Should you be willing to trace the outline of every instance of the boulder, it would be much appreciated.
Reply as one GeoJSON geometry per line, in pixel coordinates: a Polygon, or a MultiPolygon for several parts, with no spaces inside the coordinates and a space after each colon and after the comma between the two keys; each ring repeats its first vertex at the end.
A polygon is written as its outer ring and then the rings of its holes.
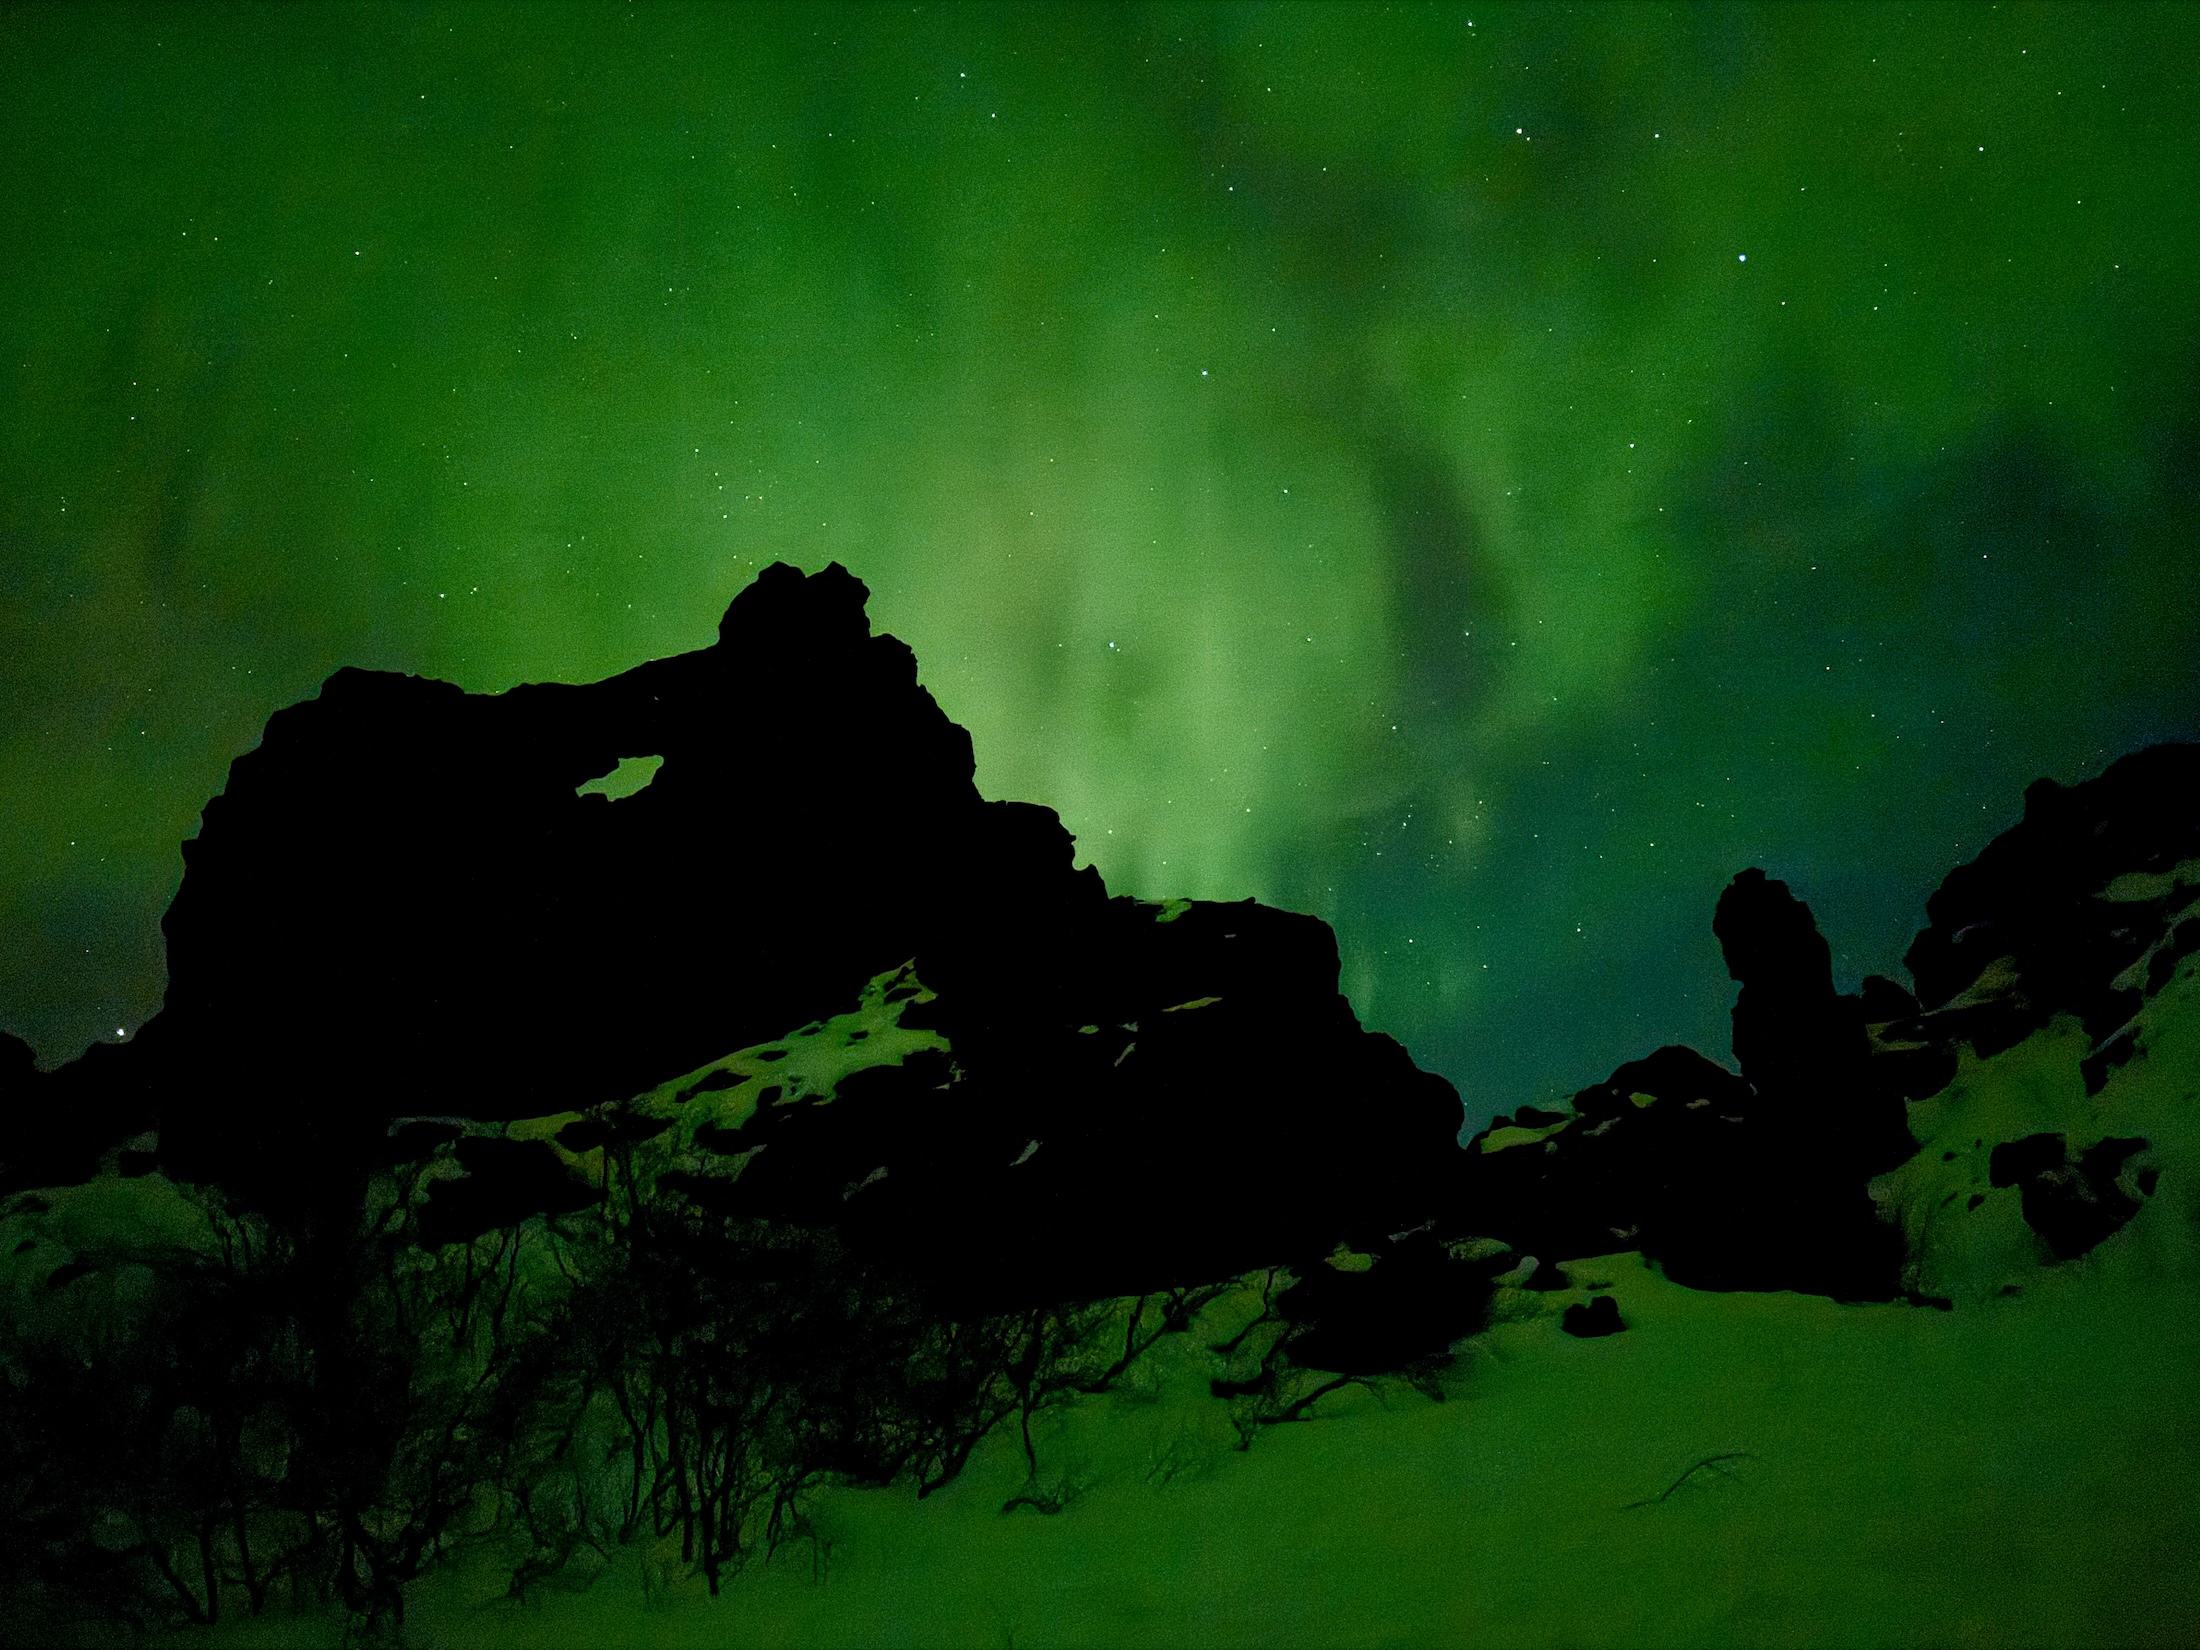
{"type": "Polygon", "coordinates": [[[2132,1160],[2148,1149],[2149,1141],[2139,1137],[2104,1138],[2074,1153],[2063,1134],[2042,1132],[1994,1146],[1989,1162],[1990,1183],[1996,1188],[2019,1187],[2024,1219],[2043,1239],[2057,1261],[2070,1260],[2088,1252],[2131,1220],[2154,1189],[2155,1177],[2149,1170],[2132,1165],[2132,1160]]]}
{"type": "Polygon", "coordinates": [[[1582,1338],[1604,1337],[1621,1332],[1627,1327],[1618,1310],[1616,1301],[1609,1295],[1598,1295],[1586,1302],[1568,1306],[1562,1316],[1561,1326],[1565,1333],[1582,1338]]]}

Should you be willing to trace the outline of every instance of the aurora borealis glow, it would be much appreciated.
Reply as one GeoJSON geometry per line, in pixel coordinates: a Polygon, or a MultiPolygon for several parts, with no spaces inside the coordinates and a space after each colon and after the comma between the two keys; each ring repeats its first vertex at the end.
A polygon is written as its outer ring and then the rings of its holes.
{"type": "Polygon", "coordinates": [[[976,747],[985,793],[1053,804],[1117,891],[1269,900],[1334,922],[1355,1006],[1464,1089],[1470,1116],[1577,1087],[1663,1041],[1723,1051],[1730,990],[1708,923],[1722,881],[1759,862],[1814,905],[1844,983],[1895,967],[1939,876],[2015,818],[2030,778],[2078,779],[2134,745],[2199,734],[2200,34],[2175,7],[531,7],[10,8],[0,29],[0,1020],[54,1062],[158,1008],[159,920],[199,808],[269,714],[347,662],[440,675],[474,689],[597,676],[706,642],[731,593],[770,560],[848,564],[976,747]]]}

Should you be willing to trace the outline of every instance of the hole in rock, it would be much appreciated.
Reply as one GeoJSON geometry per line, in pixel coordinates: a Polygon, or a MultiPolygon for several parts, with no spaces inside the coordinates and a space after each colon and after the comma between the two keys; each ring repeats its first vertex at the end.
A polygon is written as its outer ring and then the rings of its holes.
{"type": "Polygon", "coordinates": [[[600,795],[614,801],[628,797],[647,787],[656,776],[663,763],[661,754],[638,757],[622,757],[612,771],[576,787],[577,796],[600,795]]]}

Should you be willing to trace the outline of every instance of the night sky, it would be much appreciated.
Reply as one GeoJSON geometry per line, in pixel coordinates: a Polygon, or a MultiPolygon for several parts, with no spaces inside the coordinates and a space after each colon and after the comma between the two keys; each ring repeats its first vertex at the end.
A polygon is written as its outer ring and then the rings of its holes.
{"type": "Polygon", "coordinates": [[[268,715],[347,662],[431,674],[477,689],[595,677],[708,642],[729,596],[771,560],[848,564],[975,745],[985,794],[1053,804],[1117,892],[1270,900],[1335,923],[1358,1011],[1462,1087],[1470,1116],[1571,1091],[1663,1041],[1724,1053],[1730,987],[1708,924],[1723,881],[1761,863],[1814,906],[1844,984],[1897,965],[1933,885],[2014,819],[2032,777],[2075,780],[2144,742],[2200,734],[2200,33],[2190,9],[1377,6],[1260,8],[62,7],[0,11],[0,1015],[51,1064],[154,1013],[164,984],[157,920],[182,871],[177,845],[268,715]]]}

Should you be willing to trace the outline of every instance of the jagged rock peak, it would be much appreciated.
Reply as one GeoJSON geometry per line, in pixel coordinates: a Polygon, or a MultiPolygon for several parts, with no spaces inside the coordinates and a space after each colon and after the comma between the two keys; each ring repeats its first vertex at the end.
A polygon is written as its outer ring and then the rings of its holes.
{"type": "Polygon", "coordinates": [[[1770,879],[1762,869],[1753,867],[1740,872],[1721,894],[1714,912],[1713,929],[1731,976],[1746,988],[1758,984],[1780,994],[1801,997],[1832,994],[1831,954],[1807,906],[1793,896],[1786,882],[1770,879]]]}
{"type": "Polygon", "coordinates": [[[770,565],[732,599],[718,627],[719,640],[731,648],[773,649],[793,641],[798,645],[854,645],[872,637],[867,611],[869,587],[836,560],[816,575],[803,575],[799,569],[780,561],[770,565]]]}
{"type": "Polygon", "coordinates": [[[2155,878],[2160,887],[2119,889],[2106,903],[2125,909],[2107,914],[2122,919],[2172,898],[2180,865],[2200,859],[2200,745],[2167,742],[2122,757],[2095,778],[2066,787],[2044,777],[2027,788],[2021,822],[1996,837],[1974,860],[1952,872],[1927,902],[1928,924],[1904,958],[1926,1009],[1941,1007],[1975,984],[1990,963],[2009,957],[2048,994],[2069,993],[2055,1005],[2081,1012],[2103,1005],[2080,999],[2080,980],[2129,946],[2110,931],[2128,923],[2088,921],[2104,913],[2098,900],[2119,877],[2155,878]]]}

